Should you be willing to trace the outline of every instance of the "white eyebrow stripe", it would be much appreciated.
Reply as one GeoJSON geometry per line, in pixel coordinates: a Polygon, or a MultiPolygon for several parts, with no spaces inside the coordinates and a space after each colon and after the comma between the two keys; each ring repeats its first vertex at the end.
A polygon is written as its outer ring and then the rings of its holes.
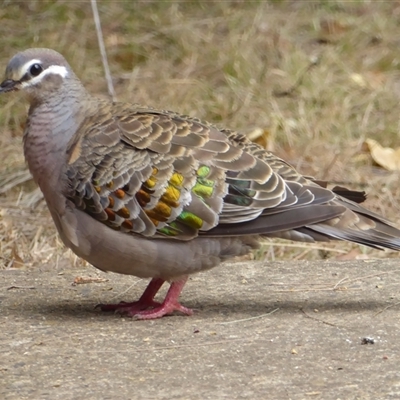
{"type": "MultiPolygon", "coordinates": [[[[68,71],[66,67],[57,65],[51,65],[46,69],[39,75],[27,81],[25,81],[21,82],[22,89],[27,87],[32,86],[40,82],[46,76],[50,74],[60,75],[63,79],[64,78],[68,75],[68,71]]],[[[31,62],[29,66],[33,65],[34,63],[35,62],[31,62]]],[[[41,63],[36,60],[32,60],[37,62],[35,63],[41,63]]]]}
{"type": "Polygon", "coordinates": [[[22,77],[27,73],[30,67],[34,64],[40,64],[41,66],[41,61],[37,59],[34,59],[29,61],[22,66],[19,71],[19,75],[22,77]]]}

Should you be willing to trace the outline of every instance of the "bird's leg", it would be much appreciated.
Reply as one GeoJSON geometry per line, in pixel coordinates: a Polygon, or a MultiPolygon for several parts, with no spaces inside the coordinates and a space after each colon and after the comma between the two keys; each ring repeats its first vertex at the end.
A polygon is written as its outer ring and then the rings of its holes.
{"type": "Polygon", "coordinates": [[[150,310],[143,310],[138,312],[129,310],[128,313],[137,319],[145,320],[148,319],[154,319],[159,318],[165,315],[170,314],[175,311],[179,311],[187,315],[192,315],[193,311],[190,309],[181,305],[178,301],[179,296],[188,278],[187,276],[172,282],[163,303],[157,306],[150,310]]]}
{"type": "Polygon", "coordinates": [[[159,278],[153,278],[148,285],[139,300],[131,303],[125,302],[121,302],[117,304],[102,304],[96,305],[103,311],[113,311],[119,313],[127,313],[133,315],[137,312],[144,310],[150,307],[157,307],[161,305],[159,302],[154,301],[155,296],[165,281],[159,278]]]}
{"type": "Polygon", "coordinates": [[[117,304],[99,304],[98,306],[103,311],[113,311],[117,313],[126,314],[137,319],[155,319],[171,313],[175,311],[179,311],[187,315],[192,315],[193,311],[190,309],[181,305],[178,301],[179,296],[188,278],[187,276],[172,282],[163,303],[160,303],[153,300],[155,296],[165,281],[159,278],[153,278],[138,301],[130,303],[125,302],[121,302],[117,304]],[[146,310],[151,307],[153,307],[149,310],[146,310]]]}

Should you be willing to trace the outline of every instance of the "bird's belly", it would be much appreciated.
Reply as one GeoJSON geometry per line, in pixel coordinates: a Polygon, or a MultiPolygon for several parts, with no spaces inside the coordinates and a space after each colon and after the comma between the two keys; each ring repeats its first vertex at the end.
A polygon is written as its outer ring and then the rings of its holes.
{"type": "Polygon", "coordinates": [[[158,277],[167,280],[209,269],[215,267],[223,260],[247,253],[252,246],[248,239],[238,238],[197,238],[190,241],[180,241],[168,239],[154,239],[128,234],[113,230],[82,211],[74,210],[77,223],[76,233],[78,242],[78,246],[63,238],[65,244],[69,247],[79,256],[83,258],[93,265],[102,270],[148,278],[158,277]],[[85,253],[79,243],[88,243],[90,248],[85,253]]]}

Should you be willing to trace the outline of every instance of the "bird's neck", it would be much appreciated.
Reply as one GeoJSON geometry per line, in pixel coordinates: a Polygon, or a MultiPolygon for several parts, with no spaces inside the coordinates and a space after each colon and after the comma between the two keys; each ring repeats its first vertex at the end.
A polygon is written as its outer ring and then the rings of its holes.
{"type": "Polygon", "coordinates": [[[70,92],[66,95],[61,95],[50,97],[42,102],[32,102],[30,108],[24,135],[24,150],[27,163],[36,183],[40,186],[42,190],[52,188],[60,184],[62,174],[66,159],[66,150],[69,142],[81,124],[84,118],[85,112],[84,108],[85,100],[88,95],[84,89],[70,92]]]}

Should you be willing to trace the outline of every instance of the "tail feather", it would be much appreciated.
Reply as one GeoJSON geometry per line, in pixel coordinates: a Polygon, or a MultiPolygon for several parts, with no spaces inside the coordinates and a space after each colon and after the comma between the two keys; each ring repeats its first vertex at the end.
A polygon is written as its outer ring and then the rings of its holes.
{"type": "Polygon", "coordinates": [[[237,224],[221,224],[206,233],[207,236],[259,235],[266,237],[277,237],[296,241],[307,242],[341,240],[353,242],[377,249],[389,249],[400,251],[400,231],[389,221],[383,217],[363,207],[359,204],[365,200],[365,194],[361,192],[354,192],[343,188],[339,188],[332,199],[322,191],[329,191],[320,187],[304,186],[306,190],[314,195],[315,200],[309,204],[285,207],[281,208],[277,207],[270,210],[266,209],[261,215],[252,220],[237,224]],[[323,199],[329,200],[325,203],[323,199]],[[342,197],[338,192],[343,193],[342,197]],[[359,202],[354,202],[354,198],[359,202]]]}
{"type": "Polygon", "coordinates": [[[353,242],[382,250],[386,248],[398,251],[400,251],[400,230],[394,227],[392,223],[379,215],[356,204],[349,200],[337,197],[335,203],[346,207],[346,211],[341,217],[306,226],[295,230],[300,233],[309,241],[310,236],[315,241],[345,240],[353,242]]]}

